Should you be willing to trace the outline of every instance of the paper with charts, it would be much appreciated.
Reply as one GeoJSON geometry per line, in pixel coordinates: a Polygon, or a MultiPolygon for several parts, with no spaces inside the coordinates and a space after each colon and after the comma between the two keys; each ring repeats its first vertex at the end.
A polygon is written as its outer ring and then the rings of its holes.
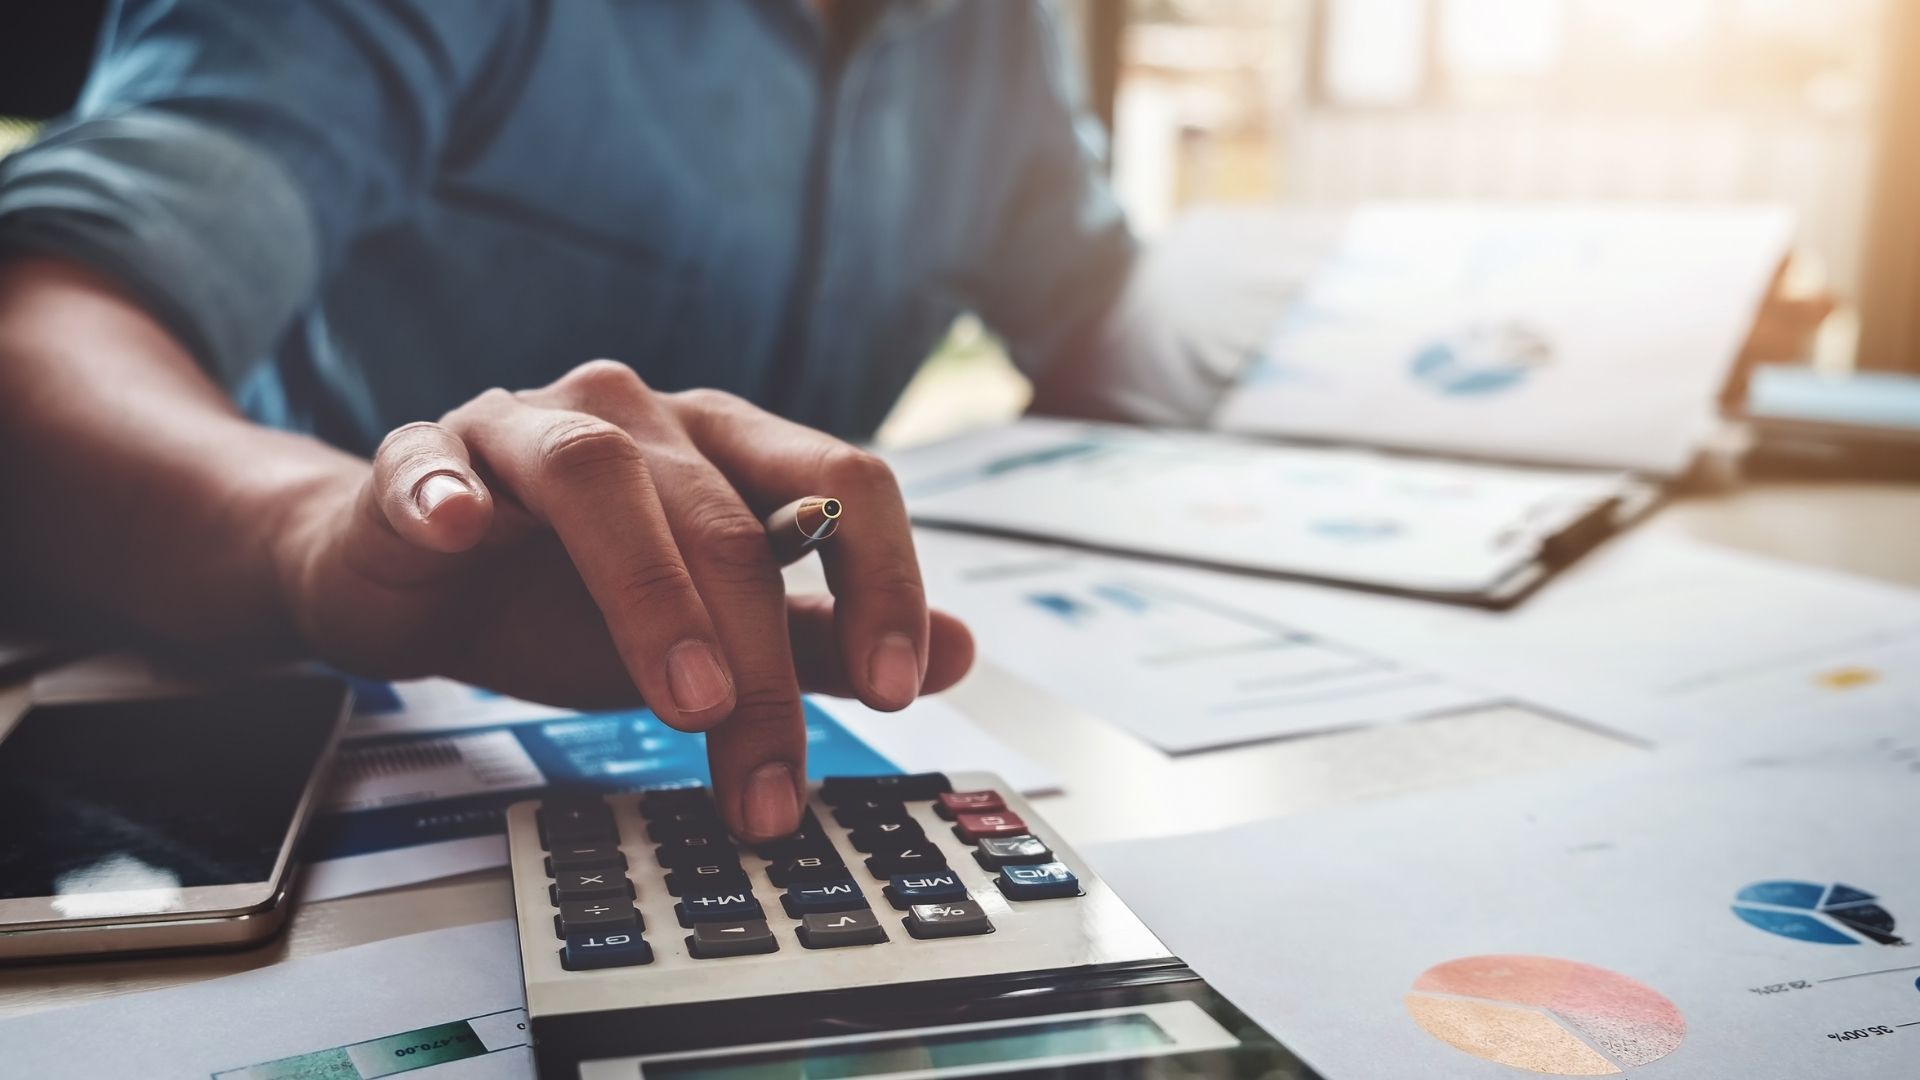
{"type": "Polygon", "coordinates": [[[409,1080],[534,1080],[513,922],[505,920],[403,937],[283,962],[242,974],[0,1021],[0,1075],[37,1080],[371,1080],[404,1075],[409,1080]]]}
{"type": "Polygon", "coordinates": [[[916,541],[931,600],[967,620],[984,655],[1003,668],[1171,753],[1183,752],[1493,705],[1506,699],[1488,690],[1290,625],[1279,617],[1283,610],[1238,603],[1226,590],[1205,597],[1183,586],[1200,572],[1169,572],[1133,561],[1015,542],[921,530],[916,541]]]}
{"type": "Polygon", "coordinates": [[[1685,470],[1714,421],[1717,399],[1790,240],[1792,219],[1782,208],[1732,206],[1503,206],[1417,203],[1371,205],[1356,211],[1342,244],[1283,318],[1271,344],[1214,418],[1220,429],[1525,461],[1629,468],[1666,476],[1685,470]]]}
{"type": "Polygon", "coordinates": [[[1129,554],[1398,590],[1471,598],[1496,594],[1533,570],[1547,540],[1639,493],[1623,475],[1582,470],[1520,469],[1408,458],[1362,450],[1279,446],[1226,437],[1028,418],[1011,425],[892,455],[913,519],[922,523],[1066,542],[1129,554]]]}
{"type": "Polygon", "coordinates": [[[1830,715],[1811,741],[1763,746],[1735,734],[1713,752],[1654,757],[1207,834],[1098,846],[1087,856],[1166,943],[1251,1015],[1327,1075],[1345,1080],[1495,1080],[1532,1074],[1688,1080],[1854,1080],[1914,1076],[1920,1058],[1920,906],[1920,709],[1830,715]]]}
{"type": "Polygon", "coordinates": [[[1834,707],[1856,709],[1882,699],[1920,699],[1920,590],[1643,530],[1620,537],[1587,556],[1513,611],[1492,612],[1277,581],[1251,582],[1195,573],[1183,576],[1182,587],[1202,596],[1286,617],[1289,623],[1501,690],[1519,700],[1662,745],[1697,737],[1708,723],[1722,717],[1755,730],[1794,726],[1803,715],[1834,707]]]}

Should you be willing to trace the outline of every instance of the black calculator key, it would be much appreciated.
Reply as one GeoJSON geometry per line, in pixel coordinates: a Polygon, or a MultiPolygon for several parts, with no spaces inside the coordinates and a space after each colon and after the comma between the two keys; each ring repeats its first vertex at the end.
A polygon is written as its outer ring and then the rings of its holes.
{"type": "Polygon", "coordinates": [[[695,835],[681,837],[669,842],[660,844],[656,850],[656,855],[661,865],[670,868],[693,864],[720,862],[737,862],[738,853],[731,841],[722,836],[695,835]]]}
{"type": "Polygon", "coordinates": [[[598,900],[576,900],[562,901],[554,918],[557,936],[564,938],[580,933],[630,931],[637,933],[644,929],[644,921],[629,900],[615,898],[598,900]]]}
{"type": "Polygon", "coordinates": [[[807,884],[842,879],[848,876],[848,868],[836,853],[828,852],[820,855],[805,855],[772,864],[768,867],[768,878],[775,886],[784,888],[799,884],[807,884]]]}
{"type": "Polygon", "coordinates": [[[982,837],[973,856],[985,869],[996,870],[1007,865],[1029,865],[1054,861],[1054,853],[1038,838],[1030,834],[1006,837],[982,837]]]}
{"type": "Polygon", "coordinates": [[[886,896],[897,910],[906,910],[915,905],[965,899],[969,895],[967,887],[958,874],[950,870],[942,870],[934,873],[900,875],[892,878],[885,890],[886,896]]]}
{"type": "Polygon", "coordinates": [[[861,799],[932,800],[942,793],[952,791],[952,786],[946,775],[939,773],[912,774],[866,777],[828,777],[823,780],[820,791],[822,799],[831,805],[838,806],[861,799]]]}
{"type": "Polygon", "coordinates": [[[849,839],[856,850],[868,854],[897,850],[923,843],[926,839],[925,832],[919,824],[910,820],[885,821],[856,828],[850,832],[849,839]]]}
{"type": "Polygon", "coordinates": [[[667,843],[689,836],[710,836],[722,839],[727,839],[727,828],[716,813],[710,810],[690,810],[672,812],[650,818],[648,837],[656,843],[667,843]]]}
{"type": "Polygon", "coordinates": [[[916,939],[977,935],[992,933],[994,928],[986,913],[976,901],[966,899],[941,903],[913,905],[904,921],[907,930],[916,939]]]}
{"type": "Polygon", "coordinates": [[[1002,868],[996,882],[1004,895],[1011,900],[1028,900],[1076,896],[1080,894],[1077,877],[1062,863],[1056,861],[1042,864],[1006,866],[1002,868]]]}
{"type": "Polygon", "coordinates": [[[649,964],[653,958],[651,947],[636,932],[584,933],[568,936],[564,946],[559,950],[564,969],[574,971],[649,964]]]}
{"type": "Polygon", "coordinates": [[[677,897],[690,892],[710,892],[750,888],[750,883],[745,871],[735,861],[684,865],[676,868],[665,877],[665,885],[670,894],[677,897]]]}
{"type": "Polygon", "coordinates": [[[798,919],[809,913],[839,911],[869,906],[863,892],[853,880],[843,879],[790,886],[783,897],[783,906],[790,917],[798,919]]]}
{"type": "Polygon", "coordinates": [[[876,878],[889,879],[899,875],[935,872],[946,869],[946,860],[940,849],[928,843],[921,843],[894,851],[877,853],[866,860],[867,867],[876,878]]]}
{"type": "Polygon", "coordinates": [[[616,845],[609,843],[565,843],[553,846],[546,862],[547,873],[550,877],[560,870],[608,867],[623,869],[628,865],[625,858],[616,845]]]}
{"type": "Polygon", "coordinates": [[[688,809],[714,811],[714,806],[709,792],[705,787],[693,786],[689,787],[655,789],[643,793],[640,800],[640,812],[650,819],[688,809]]]}
{"type": "Polygon", "coordinates": [[[700,922],[721,922],[765,919],[764,909],[749,889],[742,889],[706,893],[690,893],[682,897],[675,910],[682,924],[689,927],[700,922]]]}
{"type": "Polygon", "coordinates": [[[551,897],[555,906],[564,901],[609,898],[629,899],[634,895],[631,884],[618,868],[588,868],[576,870],[564,870],[557,873],[550,889],[551,897]]]}
{"type": "Polygon", "coordinates": [[[618,835],[611,811],[601,802],[587,803],[551,803],[543,806],[537,815],[543,846],[550,850],[557,845],[581,843],[599,843],[618,844],[618,835]]]}
{"type": "Polygon", "coordinates": [[[896,799],[854,799],[835,809],[834,814],[835,821],[843,827],[851,829],[884,822],[911,822],[912,818],[904,803],[896,799]]]}
{"type": "Polygon", "coordinates": [[[794,833],[782,838],[757,845],[754,850],[763,858],[776,862],[805,855],[831,854],[833,846],[815,814],[809,809],[803,816],[800,824],[794,833]]]}
{"type": "Polygon", "coordinates": [[[797,932],[801,943],[809,949],[821,949],[873,944],[887,942],[888,938],[877,917],[869,908],[830,913],[807,914],[803,917],[797,932]]]}
{"type": "Polygon", "coordinates": [[[709,959],[777,952],[778,943],[767,923],[761,919],[726,922],[699,922],[692,925],[692,932],[685,940],[690,954],[697,959],[709,959]]]}

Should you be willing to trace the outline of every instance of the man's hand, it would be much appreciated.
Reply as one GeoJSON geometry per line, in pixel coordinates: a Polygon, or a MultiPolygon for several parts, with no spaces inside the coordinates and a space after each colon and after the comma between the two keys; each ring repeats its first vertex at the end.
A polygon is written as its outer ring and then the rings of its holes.
{"type": "Polygon", "coordinates": [[[588,707],[644,702],[681,731],[706,731],[716,794],[731,826],[746,840],[783,835],[797,824],[805,775],[801,688],[854,696],[875,708],[893,710],[955,682],[971,664],[972,642],[961,623],[927,609],[902,498],[887,467],[868,453],[714,391],[658,394],[621,363],[595,360],[539,391],[489,391],[433,423],[410,424],[388,435],[363,482],[309,499],[275,541],[276,561],[297,630],[320,655],[349,670],[392,677],[442,673],[517,695],[588,707]],[[760,520],[770,510],[807,494],[831,494],[847,506],[846,525],[821,552],[833,598],[787,598],[760,520]]]}

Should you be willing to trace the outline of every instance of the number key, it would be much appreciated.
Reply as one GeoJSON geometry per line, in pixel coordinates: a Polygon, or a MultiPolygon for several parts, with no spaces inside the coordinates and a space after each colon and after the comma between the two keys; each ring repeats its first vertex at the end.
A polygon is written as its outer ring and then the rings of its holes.
{"type": "Polygon", "coordinates": [[[660,844],[656,850],[656,856],[661,865],[668,868],[717,862],[737,862],[738,852],[726,838],[703,835],[690,835],[660,844]]]}
{"type": "Polygon", "coordinates": [[[932,872],[946,869],[945,857],[939,849],[929,843],[921,843],[894,851],[878,853],[866,860],[867,869],[878,879],[888,879],[899,875],[932,872]]]}
{"type": "Polygon", "coordinates": [[[924,843],[926,839],[925,832],[918,823],[911,821],[892,821],[877,823],[854,829],[849,834],[849,840],[857,851],[868,854],[874,854],[885,851],[894,851],[924,843]]]}
{"type": "Polygon", "coordinates": [[[903,803],[897,800],[875,799],[851,800],[834,810],[835,821],[843,827],[851,829],[887,821],[909,822],[913,819],[903,803]]]}
{"type": "Polygon", "coordinates": [[[865,777],[825,777],[820,788],[821,798],[830,805],[839,806],[849,802],[865,798],[900,800],[931,800],[940,793],[952,791],[952,784],[941,772],[865,777]]]}
{"type": "Polygon", "coordinates": [[[837,854],[829,852],[824,854],[801,856],[771,865],[767,869],[769,880],[777,887],[785,888],[796,884],[838,880],[847,877],[847,867],[837,854]]]}
{"type": "Polygon", "coordinates": [[[682,865],[666,875],[665,883],[668,893],[676,897],[691,892],[749,888],[749,878],[736,861],[682,865]]]}

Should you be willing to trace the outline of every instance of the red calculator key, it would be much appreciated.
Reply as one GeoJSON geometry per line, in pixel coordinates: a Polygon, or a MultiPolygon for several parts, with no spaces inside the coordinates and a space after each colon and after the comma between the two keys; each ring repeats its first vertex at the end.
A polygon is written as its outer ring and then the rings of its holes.
{"type": "Polygon", "coordinates": [[[941,817],[951,820],[959,813],[990,813],[1006,811],[1007,807],[999,793],[991,790],[941,793],[938,797],[936,811],[941,817]]]}
{"type": "Polygon", "coordinates": [[[1006,811],[991,813],[956,813],[954,831],[959,838],[968,843],[977,843],[981,838],[1021,835],[1028,831],[1028,827],[1018,814],[1006,811]]]}

